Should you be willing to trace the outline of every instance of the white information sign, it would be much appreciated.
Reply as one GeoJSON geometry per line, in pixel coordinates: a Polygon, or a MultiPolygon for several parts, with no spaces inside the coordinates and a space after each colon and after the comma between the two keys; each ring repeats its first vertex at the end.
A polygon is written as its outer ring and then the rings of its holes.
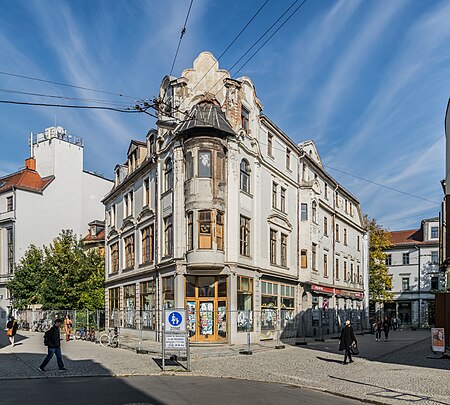
{"type": "Polygon", "coordinates": [[[186,348],[186,335],[182,334],[165,334],[165,348],[170,349],[174,349],[185,350],[186,348]]]}
{"type": "Polygon", "coordinates": [[[186,333],[186,309],[172,309],[165,311],[165,332],[171,332],[186,333]]]}

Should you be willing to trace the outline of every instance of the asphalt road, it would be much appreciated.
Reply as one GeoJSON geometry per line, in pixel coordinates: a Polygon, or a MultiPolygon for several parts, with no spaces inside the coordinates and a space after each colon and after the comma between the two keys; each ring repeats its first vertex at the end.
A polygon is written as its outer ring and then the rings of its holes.
{"type": "Polygon", "coordinates": [[[253,381],[215,378],[180,376],[137,376],[124,378],[115,377],[45,378],[26,380],[21,379],[0,381],[1,403],[7,405],[48,404],[81,405],[85,404],[132,405],[170,405],[193,404],[199,405],[222,404],[271,404],[278,405],[282,404],[353,405],[361,404],[361,402],[324,393],[285,385],[253,381]]]}

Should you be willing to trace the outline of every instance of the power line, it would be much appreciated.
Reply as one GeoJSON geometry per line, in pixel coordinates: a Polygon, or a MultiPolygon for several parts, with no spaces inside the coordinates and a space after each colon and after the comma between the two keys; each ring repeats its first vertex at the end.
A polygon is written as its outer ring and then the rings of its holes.
{"type": "Polygon", "coordinates": [[[77,105],[57,104],[43,103],[25,102],[10,100],[0,100],[0,103],[4,104],[23,105],[35,106],[52,107],[65,108],[86,109],[108,110],[127,113],[134,113],[145,112],[135,108],[124,109],[120,109],[111,107],[101,106],[85,106],[77,105]]]}
{"type": "Polygon", "coordinates": [[[132,97],[124,94],[118,93],[99,90],[75,85],[58,82],[34,77],[16,74],[0,71],[0,74],[3,75],[21,78],[36,81],[48,83],[62,86],[74,88],[90,91],[122,97],[133,99],[140,99],[137,97],[132,97]]]}
{"type": "Polygon", "coordinates": [[[420,217],[424,216],[425,213],[432,212],[436,212],[436,209],[430,209],[432,210],[427,210],[422,212],[421,214],[417,214],[417,215],[400,218],[398,218],[390,220],[386,220],[386,222],[395,222],[404,220],[414,218],[420,217]]]}
{"type": "Polygon", "coordinates": [[[440,205],[440,203],[409,193],[404,191],[375,182],[347,172],[332,167],[324,164],[324,167],[337,171],[341,173],[358,179],[390,190],[399,193],[425,201],[438,205],[440,205]]]}
{"type": "Polygon", "coordinates": [[[74,97],[63,96],[57,95],[52,95],[39,93],[27,92],[9,89],[0,89],[0,92],[12,94],[30,95],[31,96],[38,97],[53,98],[71,100],[83,101],[94,102],[105,104],[116,105],[129,106],[129,103],[119,102],[114,102],[106,100],[94,99],[74,97]]]}
{"type": "MultiPolygon", "coordinates": [[[[232,46],[248,27],[257,16],[259,14],[269,1],[270,0],[266,0],[251,18],[226,48],[217,59],[218,63],[221,59],[232,46]]],[[[214,65],[211,65],[211,66],[207,71],[200,79],[191,90],[192,93],[198,85],[206,76],[211,70],[212,69],[214,65]]]]}
{"type": "Polygon", "coordinates": [[[193,0],[191,0],[190,4],[185,21],[183,28],[182,28],[178,44],[174,58],[170,72],[170,77],[172,74],[173,70],[177,57],[181,43],[183,37],[186,31],[186,26],[190,13],[193,2],[193,0]]]}

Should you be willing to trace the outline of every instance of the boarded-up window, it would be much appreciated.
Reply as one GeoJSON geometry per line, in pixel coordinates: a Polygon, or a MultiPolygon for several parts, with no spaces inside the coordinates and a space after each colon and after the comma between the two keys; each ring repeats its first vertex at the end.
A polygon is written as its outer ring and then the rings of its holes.
{"type": "Polygon", "coordinates": [[[302,250],[301,253],[301,268],[307,268],[307,250],[302,250]]]}
{"type": "Polygon", "coordinates": [[[199,211],[199,244],[198,249],[211,249],[212,247],[211,219],[211,211],[199,211]]]}
{"type": "Polygon", "coordinates": [[[224,250],[224,236],[223,232],[224,228],[224,217],[223,212],[217,211],[216,218],[216,239],[217,249],[220,250],[224,250]]]}

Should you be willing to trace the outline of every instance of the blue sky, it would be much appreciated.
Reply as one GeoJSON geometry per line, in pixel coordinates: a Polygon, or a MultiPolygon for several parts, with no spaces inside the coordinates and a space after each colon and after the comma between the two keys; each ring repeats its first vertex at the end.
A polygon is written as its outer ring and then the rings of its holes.
{"type": "MultiPolygon", "coordinates": [[[[249,76],[254,82],[265,113],[296,142],[313,139],[329,172],[359,199],[364,212],[392,230],[418,227],[421,219],[437,215],[439,205],[388,190],[331,169],[337,169],[439,203],[442,198],[441,180],[445,175],[445,155],[444,116],[450,92],[450,1],[380,0],[309,0],[237,76],[249,76]]],[[[0,71],[29,76],[122,94],[141,99],[156,97],[162,77],[169,73],[190,0],[140,1],[70,1],[58,0],[15,2],[0,0],[0,71]]],[[[124,161],[130,139],[142,139],[155,122],[148,115],[89,110],[75,110],[0,104],[0,175],[17,170],[28,155],[28,136],[56,123],[85,139],[85,168],[111,177],[116,163],[124,161]]],[[[173,74],[177,76],[191,64],[200,51],[210,50],[217,58],[265,0],[230,1],[194,0],[187,26],[173,74]]],[[[4,92],[10,90],[131,103],[132,99],[0,75],[0,100],[83,104],[79,102],[20,95],[4,92]]],[[[269,0],[261,12],[237,42],[220,60],[220,66],[228,70],[237,60],[293,1],[269,0]]]]}

